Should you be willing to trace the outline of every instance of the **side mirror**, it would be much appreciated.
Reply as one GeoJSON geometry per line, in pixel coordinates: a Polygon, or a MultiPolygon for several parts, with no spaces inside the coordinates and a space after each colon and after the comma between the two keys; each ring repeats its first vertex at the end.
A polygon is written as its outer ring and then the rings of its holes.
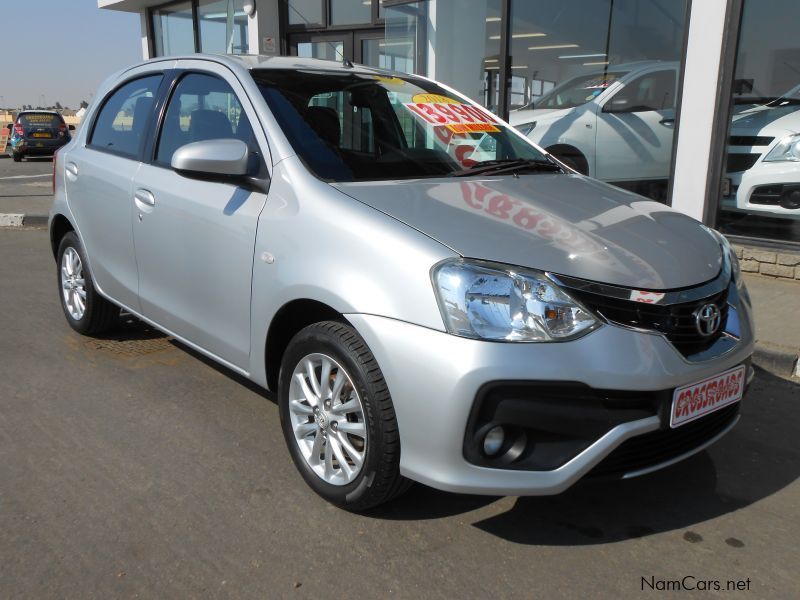
{"type": "Polygon", "coordinates": [[[612,98],[605,104],[603,108],[603,112],[612,113],[618,113],[631,112],[631,108],[630,103],[627,99],[623,98],[612,98]]]}
{"type": "Polygon", "coordinates": [[[187,176],[201,176],[217,178],[222,177],[243,177],[248,175],[249,157],[249,151],[247,145],[239,139],[216,139],[189,143],[177,149],[174,153],[171,160],[171,166],[176,170],[187,176]]]}
{"type": "Polygon", "coordinates": [[[68,128],[71,131],[75,131],[76,129],[74,125],[70,124],[69,123],[68,128]]]}

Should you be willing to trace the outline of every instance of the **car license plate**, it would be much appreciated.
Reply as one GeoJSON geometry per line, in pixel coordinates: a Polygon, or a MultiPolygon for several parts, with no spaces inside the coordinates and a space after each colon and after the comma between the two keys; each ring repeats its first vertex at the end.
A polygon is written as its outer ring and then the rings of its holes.
{"type": "Polygon", "coordinates": [[[33,137],[36,138],[50,138],[51,136],[51,134],[47,133],[33,133],[33,137]]]}
{"type": "Polygon", "coordinates": [[[670,421],[670,427],[675,428],[694,420],[721,408],[739,401],[742,397],[744,389],[746,368],[743,364],[723,373],[710,377],[699,382],[678,388],[674,391],[670,421]]]}
{"type": "Polygon", "coordinates": [[[723,178],[722,185],[722,195],[723,197],[727,197],[731,195],[731,179],[729,178],[723,178]]]}

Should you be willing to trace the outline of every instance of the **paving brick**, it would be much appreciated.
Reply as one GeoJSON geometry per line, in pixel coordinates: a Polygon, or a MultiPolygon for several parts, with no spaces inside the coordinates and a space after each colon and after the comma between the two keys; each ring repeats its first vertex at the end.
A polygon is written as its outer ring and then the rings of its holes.
{"type": "Polygon", "coordinates": [[[752,260],[742,260],[740,263],[742,272],[758,273],[760,264],[758,261],[752,260]]]}
{"type": "Polygon", "coordinates": [[[743,246],[733,245],[733,247],[736,257],[740,259],[743,257],[743,246]]]}
{"type": "Polygon", "coordinates": [[[791,266],[768,264],[762,264],[760,266],[760,274],[778,277],[793,278],[795,275],[795,268],[791,266]]]}
{"type": "Polygon", "coordinates": [[[789,254],[779,253],[777,257],[777,264],[781,265],[794,266],[800,265],[800,254],[789,254]]]}
{"type": "Polygon", "coordinates": [[[777,252],[764,250],[745,247],[743,250],[743,258],[755,260],[762,263],[766,263],[775,264],[777,260],[777,252]]]}

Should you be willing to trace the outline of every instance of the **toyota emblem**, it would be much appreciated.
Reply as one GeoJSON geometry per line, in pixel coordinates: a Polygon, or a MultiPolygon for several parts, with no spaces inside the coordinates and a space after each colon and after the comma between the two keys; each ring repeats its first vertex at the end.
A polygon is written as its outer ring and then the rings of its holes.
{"type": "Polygon", "coordinates": [[[719,309],[715,304],[711,303],[701,307],[694,312],[695,324],[697,331],[704,337],[708,337],[712,335],[718,330],[721,319],[721,314],[719,309]]]}

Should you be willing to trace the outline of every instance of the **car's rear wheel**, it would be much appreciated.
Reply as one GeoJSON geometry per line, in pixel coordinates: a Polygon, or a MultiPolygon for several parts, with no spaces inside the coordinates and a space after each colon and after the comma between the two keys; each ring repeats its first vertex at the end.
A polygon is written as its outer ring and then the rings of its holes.
{"type": "Polygon", "coordinates": [[[279,380],[279,408],[284,436],[294,463],[309,486],[323,498],[336,505],[351,511],[365,510],[385,502],[405,491],[410,483],[399,473],[400,443],[398,429],[392,402],[386,383],[374,357],[364,341],[350,325],[334,321],[326,321],[304,328],[292,339],[284,355],[279,380]]]}
{"type": "Polygon", "coordinates": [[[84,252],[77,236],[74,232],[69,232],[62,238],[57,251],[59,296],[64,313],[69,324],[75,331],[85,335],[93,335],[105,332],[115,324],[120,312],[119,308],[98,294],[94,286],[91,275],[88,270],[84,252]]]}
{"type": "Polygon", "coordinates": [[[13,161],[16,162],[21,162],[23,156],[21,153],[13,152],[12,155],[13,161]]]}

